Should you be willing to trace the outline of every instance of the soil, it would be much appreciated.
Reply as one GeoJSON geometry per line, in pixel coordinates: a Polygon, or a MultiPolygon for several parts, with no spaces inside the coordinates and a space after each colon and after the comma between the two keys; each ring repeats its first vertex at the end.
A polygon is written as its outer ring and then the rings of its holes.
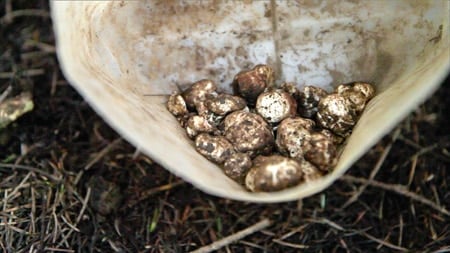
{"type": "Polygon", "coordinates": [[[369,151],[339,180],[326,190],[306,199],[278,204],[257,204],[233,201],[206,194],[168,172],[125,141],[101,119],[68,83],[59,70],[47,0],[0,0],[0,95],[9,88],[8,98],[27,92],[33,93],[34,109],[0,131],[0,252],[188,252],[215,242],[266,219],[270,220],[270,225],[222,248],[218,252],[450,252],[450,128],[450,87],[448,78],[431,98],[413,112],[369,151]],[[372,181],[368,178],[380,165],[372,181]]]}

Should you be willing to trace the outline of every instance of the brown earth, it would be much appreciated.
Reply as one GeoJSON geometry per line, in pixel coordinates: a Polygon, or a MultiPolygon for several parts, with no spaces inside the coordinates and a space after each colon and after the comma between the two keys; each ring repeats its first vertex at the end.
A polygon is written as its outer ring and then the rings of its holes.
{"type": "Polygon", "coordinates": [[[450,214],[442,207],[450,208],[450,86],[444,83],[430,99],[411,114],[352,167],[344,177],[326,190],[307,199],[279,204],[257,204],[237,202],[208,195],[169,173],[149,158],[140,154],[108,126],[71,87],[61,74],[55,54],[54,42],[47,0],[0,0],[0,95],[10,87],[9,98],[28,90],[32,92],[35,109],[0,132],[0,252],[187,252],[212,243],[265,219],[271,220],[271,225],[223,248],[217,252],[393,252],[401,251],[422,252],[450,252],[450,214]],[[377,162],[381,166],[373,181],[366,180],[377,167],[377,162]],[[357,193],[363,183],[368,185],[357,198],[357,193]]]}

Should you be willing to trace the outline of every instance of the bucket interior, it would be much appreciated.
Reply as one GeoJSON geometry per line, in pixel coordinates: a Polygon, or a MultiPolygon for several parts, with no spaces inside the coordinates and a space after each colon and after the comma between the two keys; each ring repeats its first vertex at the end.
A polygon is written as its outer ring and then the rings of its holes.
{"type": "Polygon", "coordinates": [[[66,77],[104,119],[128,140],[167,169],[208,193],[239,200],[262,202],[275,202],[293,200],[311,195],[327,187],[342,174],[377,141],[434,91],[449,69],[449,3],[445,1],[349,1],[151,1],[52,1],[52,11],[57,39],[58,56],[66,77]],[[231,92],[230,82],[238,72],[261,63],[267,64],[275,68],[278,82],[287,81],[296,83],[299,88],[305,85],[316,85],[331,91],[335,85],[353,81],[365,81],[374,84],[378,94],[369,104],[349,139],[334,171],[316,182],[301,185],[283,191],[271,193],[250,193],[223,174],[221,169],[196,152],[191,141],[166,108],[167,95],[185,88],[195,81],[205,78],[214,80],[223,92],[231,92]]]}

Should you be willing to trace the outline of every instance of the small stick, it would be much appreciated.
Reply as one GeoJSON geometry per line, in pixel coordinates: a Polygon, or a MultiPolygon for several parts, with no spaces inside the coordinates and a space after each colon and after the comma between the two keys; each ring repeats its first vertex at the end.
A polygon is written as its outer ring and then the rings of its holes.
{"type": "Polygon", "coordinates": [[[389,248],[404,252],[408,252],[409,250],[405,248],[398,246],[383,240],[377,238],[371,235],[366,233],[367,232],[361,232],[360,234],[363,236],[367,237],[367,238],[380,244],[389,248]]]}
{"type": "Polygon", "coordinates": [[[11,0],[6,0],[5,3],[5,14],[3,18],[2,18],[6,24],[8,24],[12,22],[11,11],[12,13],[12,4],[11,0]]]}
{"type": "Polygon", "coordinates": [[[273,243],[274,242],[278,244],[292,248],[302,249],[306,249],[309,247],[306,245],[300,244],[296,244],[287,242],[277,239],[273,239],[273,243]]]}
{"type": "Polygon", "coordinates": [[[0,104],[8,97],[12,90],[12,86],[10,85],[9,85],[0,96],[0,104]]]}
{"type": "Polygon", "coordinates": [[[22,10],[17,10],[9,12],[4,16],[0,18],[0,24],[4,24],[11,23],[14,18],[26,16],[33,16],[47,18],[50,16],[49,12],[45,10],[37,9],[20,9],[22,10]]]}
{"type": "MultiPolygon", "coordinates": [[[[91,192],[91,188],[89,187],[88,186],[86,194],[84,199],[80,199],[80,200],[82,203],[82,207],[76,219],[75,224],[72,224],[74,225],[69,227],[73,228],[64,236],[63,237],[57,247],[61,247],[63,243],[67,243],[67,239],[70,238],[71,234],[76,230],[72,229],[77,227],[87,207],[89,199],[90,199],[91,192]]],[[[78,194],[75,194],[75,196],[79,197],[78,194]]]]}
{"type": "Polygon", "coordinates": [[[49,173],[37,168],[31,166],[16,164],[14,164],[0,163],[0,167],[15,169],[19,169],[28,171],[33,172],[40,174],[45,177],[56,183],[58,183],[62,180],[62,176],[58,177],[54,176],[49,173]]]}
{"type": "Polygon", "coordinates": [[[45,74],[45,70],[43,69],[31,69],[27,70],[14,72],[0,72],[0,79],[8,79],[12,78],[16,76],[20,76],[29,77],[37,76],[45,74]]]}
{"type": "Polygon", "coordinates": [[[373,180],[369,180],[364,178],[359,178],[348,175],[343,175],[342,179],[349,182],[361,183],[362,184],[367,184],[371,186],[376,187],[396,193],[405,196],[423,204],[427,205],[432,208],[444,214],[445,215],[450,216],[450,212],[444,208],[433,202],[413,192],[409,191],[402,185],[396,185],[388,184],[381,182],[373,180]]]}
{"type": "Polygon", "coordinates": [[[203,247],[191,252],[192,253],[206,253],[214,251],[219,249],[230,244],[243,238],[251,234],[259,231],[271,225],[271,221],[270,220],[266,218],[255,224],[251,226],[236,233],[219,240],[214,242],[213,243],[203,247]]]}
{"type": "Polygon", "coordinates": [[[131,200],[127,203],[126,207],[130,208],[134,206],[138,203],[145,200],[146,199],[155,194],[160,192],[169,190],[176,187],[177,186],[185,183],[185,182],[181,180],[171,183],[170,183],[153,188],[150,189],[143,192],[140,197],[136,200],[131,200]]]}
{"type": "MultiPolygon", "coordinates": [[[[379,171],[391,149],[394,143],[398,137],[400,133],[401,128],[397,128],[392,137],[391,141],[386,147],[382,153],[379,159],[375,165],[369,176],[369,177],[368,181],[372,181],[373,179],[379,171]]],[[[368,185],[368,183],[365,183],[359,187],[356,193],[353,194],[344,204],[341,208],[342,209],[346,208],[347,207],[351,204],[356,201],[366,188],[368,185]]]]}
{"type": "Polygon", "coordinates": [[[110,143],[97,154],[84,168],[84,170],[88,170],[94,165],[111,150],[123,140],[121,138],[117,138],[117,139],[110,143]]]}
{"type": "Polygon", "coordinates": [[[45,247],[44,251],[45,249],[45,251],[60,252],[64,252],[71,253],[75,252],[75,250],[67,249],[61,249],[57,248],[45,247]]]}

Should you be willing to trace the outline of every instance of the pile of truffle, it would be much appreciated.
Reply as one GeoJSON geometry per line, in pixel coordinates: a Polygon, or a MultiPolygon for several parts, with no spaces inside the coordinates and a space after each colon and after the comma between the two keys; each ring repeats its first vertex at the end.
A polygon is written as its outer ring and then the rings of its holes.
{"type": "Polygon", "coordinates": [[[167,102],[168,110],[177,118],[189,137],[195,141],[195,147],[197,151],[211,161],[221,166],[226,175],[239,183],[244,185],[251,191],[276,191],[321,177],[332,169],[336,163],[339,151],[339,147],[350,133],[368,102],[376,93],[370,84],[359,82],[338,85],[334,92],[329,94],[321,88],[306,85],[302,90],[298,90],[294,84],[287,82],[275,88],[273,70],[265,65],[257,65],[252,70],[240,72],[236,75],[232,84],[235,95],[219,93],[213,81],[204,79],[197,82],[180,94],[172,94],[167,102]]]}

